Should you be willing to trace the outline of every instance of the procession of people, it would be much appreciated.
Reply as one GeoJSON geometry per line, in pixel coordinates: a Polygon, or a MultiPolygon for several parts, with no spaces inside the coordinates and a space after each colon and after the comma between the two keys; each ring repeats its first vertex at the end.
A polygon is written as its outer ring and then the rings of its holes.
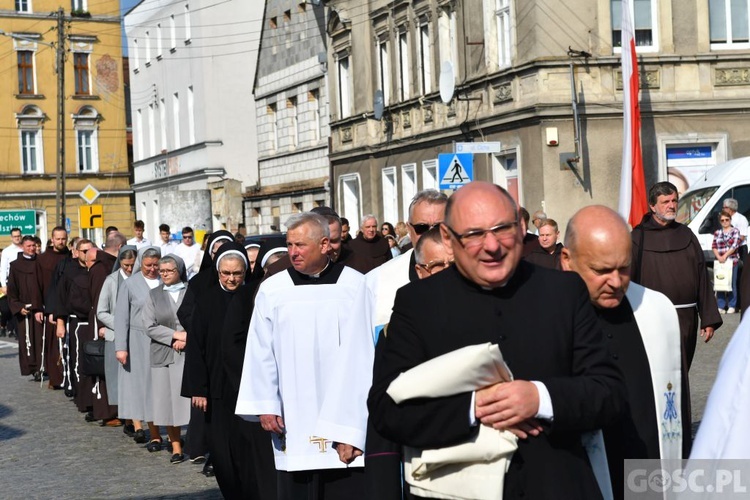
{"type": "MultiPolygon", "coordinates": [[[[623,498],[625,459],[688,459],[692,442],[689,372],[699,335],[707,343],[722,324],[721,314],[740,309],[735,290],[717,302],[698,239],[676,219],[677,189],[669,182],[656,183],[649,192],[649,211],[633,230],[615,211],[603,206],[582,207],[568,222],[562,241],[559,223],[538,209],[532,219],[504,188],[485,182],[469,182],[450,196],[434,190],[419,191],[410,202],[407,220],[397,225],[366,214],[356,235],[348,236],[349,222],[327,206],[293,215],[285,223],[287,233],[245,246],[228,231],[216,231],[205,240],[202,254],[190,227],[183,228],[179,246],[169,241],[170,227],[162,224],[163,241],[156,247],[143,237],[144,223],[136,221],[132,240],[111,227],[102,248],[55,227],[47,250],[38,255],[33,236],[22,236],[7,259],[7,300],[18,339],[20,372],[72,401],[87,421],[118,427],[148,452],[170,451],[164,465],[194,462],[206,475],[214,475],[224,498],[275,500],[458,498],[489,500],[505,498],[623,498]],[[479,346],[485,355],[467,359],[479,346]]],[[[730,212],[722,212],[714,250],[718,259],[736,264],[740,235],[732,229],[730,212]]]]}

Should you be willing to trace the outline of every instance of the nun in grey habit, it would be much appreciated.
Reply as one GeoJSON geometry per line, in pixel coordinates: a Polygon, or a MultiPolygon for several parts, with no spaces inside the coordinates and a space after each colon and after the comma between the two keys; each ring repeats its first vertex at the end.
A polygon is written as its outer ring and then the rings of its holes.
{"type": "Polygon", "coordinates": [[[113,403],[118,402],[118,378],[119,364],[116,357],[115,338],[115,315],[117,293],[121,285],[132,273],[138,249],[132,245],[125,245],[120,248],[114,271],[105,279],[96,308],[97,319],[104,328],[105,346],[105,379],[107,383],[108,396],[113,403]]]}
{"type": "Polygon", "coordinates": [[[149,427],[151,441],[147,447],[149,451],[159,451],[161,447],[161,438],[157,427],[153,425],[152,389],[150,348],[151,340],[146,333],[146,326],[143,321],[143,309],[148,298],[150,290],[159,286],[158,262],[161,256],[159,247],[147,246],[139,249],[132,276],[122,283],[118,292],[115,313],[115,342],[116,356],[121,365],[118,374],[118,414],[121,419],[132,419],[135,431],[134,440],[138,443],[147,442],[141,421],[146,421],[149,427]]]}
{"type": "Polygon", "coordinates": [[[173,453],[170,463],[179,463],[185,460],[182,448],[180,427],[189,423],[191,400],[180,395],[185,359],[184,351],[187,339],[187,335],[176,315],[186,291],[187,278],[184,261],[177,255],[172,254],[161,258],[159,262],[159,273],[163,283],[151,290],[143,310],[143,320],[151,341],[150,352],[151,358],[152,391],[154,424],[158,426],[166,426],[173,453]]]}

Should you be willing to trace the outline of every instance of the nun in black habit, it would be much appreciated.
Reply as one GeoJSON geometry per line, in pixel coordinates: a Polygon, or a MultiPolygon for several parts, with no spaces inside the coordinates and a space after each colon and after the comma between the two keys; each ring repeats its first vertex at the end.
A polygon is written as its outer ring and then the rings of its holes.
{"type": "Polygon", "coordinates": [[[210,451],[216,477],[223,496],[228,499],[276,499],[276,474],[270,437],[260,426],[259,422],[248,422],[234,414],[240,383],[248,330],[253,308],[253,297],[256,286],[248,283],[250,274],[246,252],[243,246],[232,241],[221,246],[217,253],[215,269],[217,278],[196,303],[193,321],[193,332],[189,334],[186,370],[190,372],[190,381],[194,405],[206,411],[210,440],[210,451]]]}
{"type": "MultiPolygon", "coordinates": [[[[230,231],[220,230],[211,234],[207,241],[199,272],[190,280],[181,305],[176,316],[187,333],[188,340],[185,351],[187,355],[190,349],[190,339],[193,329],[193,323],[195,316],[195,308],[202,294],[213,284],[217,281],[217,276],[213,258],[216,252],[222,244],[235,241],[230,231]]],[[[208,436],[203,411],[191,405],[190,422],[188,426],[185,452],[190,456],[193,463],[200,464],[205,463],[208,450],[208,436]]],[[[189,386],[190,370],[186,367],[183,374],[181,393],[182,397],[191,397],[189,386]]]]}

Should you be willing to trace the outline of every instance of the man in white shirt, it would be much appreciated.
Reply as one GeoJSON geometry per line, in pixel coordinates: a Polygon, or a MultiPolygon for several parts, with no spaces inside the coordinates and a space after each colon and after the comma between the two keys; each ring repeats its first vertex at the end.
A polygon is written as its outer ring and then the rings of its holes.
{"type": "Polygon", "coordinates": [[[200,251],[200,245],[195,244],[194,237],[194,233],[192,227],[187,226],[182,229],[182,242],[174,249],[173,253],[183,259],[186,267],[186,271],[189,279],[193,277],[199,270],[195,264],[197,256],[200,251]]]}
{"type": "Polygon", "coordinates": [[[13,228],[11,231],[11,244],[4,248],[0,254],[0,283],[4,294],[6,286],[11,262],[15,261],[19,253],[23,251],[21,244],[22,236],[20,228],[13,228]]]}
{"type": "Polygon", "coordinates": [[[171,240],[171,235],[170,226],[166,224],[162,224],[159,226],[160,236],[161,241],[159,245],[161,250],[162,257],[175,252],[177,245],[174,241],[171,240]]]}
{"type": "Polygon", "coordinates": [[[367,415],[366,400],[372,373],[373,346],[368,331],[363,276],[353,269],[331,261],[328,253],[330,233],[327,219],[319,214],[306,212],[292,216],[287,222],[287,244],[292,267],[265,279],[258,290],[249,330],[236,413],[245,418],[259,417],[262,428],[271,433],[278,479],[278,499],[283,500],[356,499],[363,491],[363,456],[367,415]]]}
{"type": "Polygon", "coordinates": [[[143,237],[144,230],[145,226],[143,220],[136,220],[134,223],[134,230],[135,236],[127,241],[127,244],[136,246],[139,250],[145,246],[151,246],[151,242],[147,238],[143,237]]]}

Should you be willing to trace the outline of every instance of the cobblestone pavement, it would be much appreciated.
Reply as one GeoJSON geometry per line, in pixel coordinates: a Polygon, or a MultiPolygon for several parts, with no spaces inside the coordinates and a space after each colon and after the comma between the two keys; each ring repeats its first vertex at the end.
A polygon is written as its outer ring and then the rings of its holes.
{"type": "MultiPolygon", "coordinates": [[[[51,391],[18,374],[17,343],[0,339],[0,472],[4,480],[0,484],[0,498],[7,499],[180,499],[185,498],[222,499],[214,479],[199,474],[201,468],[188,462],[171,466],[168,452],[148,453],[142,445],[137,445],[122,433],[122,428],[102,428],[96,423],[88,423],[61,391],[51,391]]],[[[739,321],[739,314],[724,316],[725,324],[707,345],[700,340],[690,375],[693,407],[694,429],[698,426],[721,356],[739,321]]]]}
{"type": "Polygon", "coordinates": [[[103,428],[97,423],[87,423],[69,399],[60,391],[52,391],[19,374],[17,343],[0,338],[0,475],[0,499],[181,499],[185,498],[222,499],[215,478],[207,478],[198,472],[203,468],[188,461],[174,465],[169,463],[170,454],[167,450],[151,453],[123,434],[122,428],[103,428]]]}

